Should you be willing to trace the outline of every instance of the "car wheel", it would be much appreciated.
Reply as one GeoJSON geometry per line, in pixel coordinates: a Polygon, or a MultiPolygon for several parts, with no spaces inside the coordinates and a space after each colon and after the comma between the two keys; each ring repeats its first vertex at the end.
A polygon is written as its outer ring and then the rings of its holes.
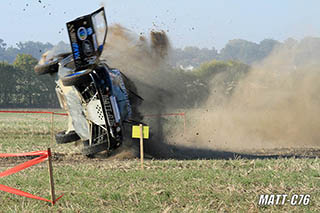
{"type": "Polygon", "coordinates": [[[57,144],[63,144],[70,143],[76,141],[80,139],[79,135],[74,131],[70,131],[70,132],[66,134],[66,131],[60,131],[62,132],[58,132],[55,136],[55,137],[57,144]]]}
{"type": "Polygon", "coordinates": [[[62,82],[64,86],[72,86],[84,83],[90,81],[91,81],[91,79],[90,75],[89,75],[92,70],[83,70],[85,71],[81,71],[77,72],[67,75],[61,79],[62,82]]]}
{"type": "Polygon", "coordinates": [[[50,74],[58,72],[59,66],[58,62],[60,61],[56,59],[56,60],[51,61],[47,62],[44,64],[39,64],[34,67],[35,73],[39,75],[50,74]]]}
{"type": "Polygon", "coordinates": [[[94,144],[90,146],[89,145],[89,141],[87,140],[88,141],[84,141],[83,144],[84,145],[82,150],[82,154],[87,156],[88,157],[92,158],[96,153],[104,151],[108,149],[108,144],[107,142],[103,143],[94,144]]]}

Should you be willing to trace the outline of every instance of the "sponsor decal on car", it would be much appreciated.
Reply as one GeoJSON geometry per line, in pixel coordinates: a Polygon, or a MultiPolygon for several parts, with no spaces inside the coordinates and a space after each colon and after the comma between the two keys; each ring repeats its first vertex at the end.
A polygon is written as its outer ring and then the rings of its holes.
{"type": "Polygon", "coordinates": [[[80,27],[79,29],[78,27],[77,34],[78,38],[83,41],[84,40],[86,39],[88,35],[87,31],[85,27],[80,27]]]}
{"type": "Polygon", "coordinates": [[[72,43],[72,47],[74,55],[74,59],[79,59],[80,58],[80,54],[79,47],[77,43],[72,43]]]}
{"type": "Polygon", "coordinates": [[[107,119],[110,127],[113,127],[115,124],[115,120],[112,107],[110,99],[108,95],[104,95],[101,97],[103,97],[102,99],[104,108],[107,115],[107,119]]]}
{"type": "Polygon", "coordinates": [[[92,27],[88,27],[90,28],[87,28],[87,33],[89,37],[93,32],[93,31],[92,27]]]}

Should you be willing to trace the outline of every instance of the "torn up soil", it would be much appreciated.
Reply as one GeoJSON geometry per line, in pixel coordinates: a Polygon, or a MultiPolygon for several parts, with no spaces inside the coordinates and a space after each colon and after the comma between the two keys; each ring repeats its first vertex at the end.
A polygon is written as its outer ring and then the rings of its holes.
{"type": "MultiPolygon", "coordinates": [[[[240,158],[249,159],[281,158],[290,157],[299,158],[316,158],[320,156],[320,149],[314,148],[293,148],[291,149],[284,148],[280,149],[258,150],[253,152],[252,150],[245,152],[246,151],[241,152],[213,151],[211,156],[206,156],[195,158],[185,158],[185,160],[206,159],[242,159],[240,158]]],[[[104,152],[98,154],[93,158],[89,158],[85,156],[80,153],[53,153],[53,163],[56,165],[67,165],[90,164],[97,164],[107,162],[111,162],[115,160],[119,161],[123,160],[127,160],[138,159],[139,157],[137,154],[129,150],[120,150],[111,155],[104,152]]],[[[12,157],[10,158],[0,158],[0,168],[4,168],[13,167],[21,163],[25,162],[34,158],[35,157],[12,157]]],[[[156,159],[146,153],[146,159],[156,159]]],[[[181,157],[176,157],[180,160],[184,158],[181,157]]]]}

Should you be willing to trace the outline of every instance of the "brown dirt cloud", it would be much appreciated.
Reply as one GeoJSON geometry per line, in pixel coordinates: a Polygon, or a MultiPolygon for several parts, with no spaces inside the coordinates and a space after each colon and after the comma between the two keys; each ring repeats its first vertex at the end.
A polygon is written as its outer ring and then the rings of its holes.
{"type": "Polygon", "coordinates": [[[226,100],[219,107],[212,104],[216,96],[212,92],[205,106],[209,111],[194,110],[189,113],[194,119],[191,130],[191,134],[187,137],[190,142],[196,141],[196,145],[207,148],[215,148],[233,151],[299,147],[303,148],[308,147],[319,147],[320,110],[320,87],[318,83],[320,79],[320,72],[318,59],[320,55],[317,46],[319,40],[311,38],[307,38],[293,44],[286,43],[274,50],[272,54],[261,63],[254,65],[246,77],[240,80],[231,98],[226,100]],[[198,136],[193,135],[197,132],[198,136]]]}
{"type": "MultiPolygon", "coordinates": [[[[162,157],[175,157],[183,152],[187,153],[186,148],[193,157],[202,157],[198,150],[205,150],[206,155],[208,150],[219,150],[242,151],[281,148],[302,147],[319,147],[320,108],[319,85],[320,76],[319,63],[319,39],[307,38],[297,42],[288,41],[273,51],[271,55],[259,64],[254,65],[250,71],[236,83],[232,96],[226,96],[223,90],[217,87],[218,82],[228,78],[228,73],[220,73],[214,78],[209,86],[210,93],[209,98],[196,109],[184,109],[187,113],[187,128],[185,134],[181,137],[181,131],[168,133],[163,130],[163,125],[175,125],[159,117],[149,123],[153,132],[152,142],[146,145],[146,150],[152,154],[162,157]]],[[[182,82],[172,72],[167,64],[167,60],[170,56],[170,45],[168,39],[157,41],[159,37],[151,35],[151,39],[141,37],[118,25],[113,25],[109,30],[103,57],[109,65],[118,68],[135,83],[137,93],[145,99],[139,110],[144,114],[150,113],[157,114],[181,110],[177,109],[179,97],[183,93],[182,82]],[[160,49],[156,44],[160,44],[160,49]]]]}

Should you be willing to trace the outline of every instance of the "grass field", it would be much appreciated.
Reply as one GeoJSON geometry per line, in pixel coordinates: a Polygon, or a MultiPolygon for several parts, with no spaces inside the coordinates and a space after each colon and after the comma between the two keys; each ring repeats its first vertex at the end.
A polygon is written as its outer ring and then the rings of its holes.
{"type": "MultiPolygon", "coordinates": [[[[54,160],[54,174],[57,195],[64,194],[63,198],[53,207],[44,202],[18,196],[0,191],[0,212],[142,212],[282,212],[318,212],[320,208],[320,161],[317,157],[312,159],[302,158],[257,159],[253,160],[244,159],[228,160],[191,160],[187,161],[169,160],[145,160],[145,170],[140,170],[138,159],[124,160],[110,160],[106,158],[88,159],[79,155],[81,146],[72,144],[57,146],[51,139],[51,115],[23,114],[0,114],[0,147],[1,153],[43,150],[50,146],[56,154],[54,160]],[[276,206],[258,206],[259,194],[288,194],[288,198],[294,194],[311,194],[311,203],[307,206],[292,206],[288,203],[276,206]]],[[[5,178],[0,178],[0,184],[11,186],[49,199],[49,180],[46,163],[42,163],[5,178]]],[[[66,127],[65,116],[55,116],[55,131],[62,130],[66,127]]],[[[8,159],[0,159],[0,171],[10,168],[14,162],[8,159]]]]}

